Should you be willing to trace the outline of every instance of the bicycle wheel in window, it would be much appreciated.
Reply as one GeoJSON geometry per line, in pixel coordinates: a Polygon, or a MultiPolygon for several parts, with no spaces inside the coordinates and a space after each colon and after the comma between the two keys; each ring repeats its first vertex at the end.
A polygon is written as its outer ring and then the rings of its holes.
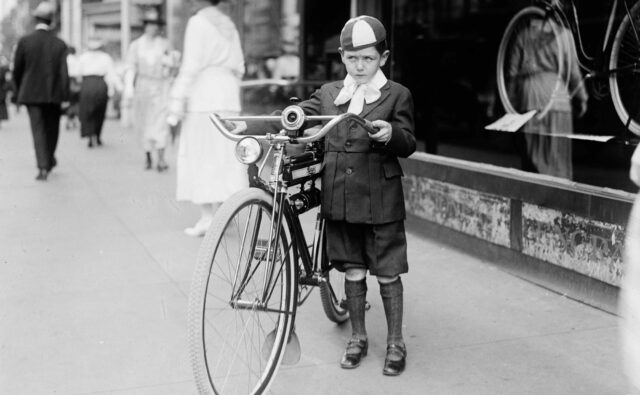
{"type": "Polygon", "coordinates": [[[629,14],[624,17],[617,31],[612,47],[609,66],[610,75],[609,81],[612,100],[617,114],[627,129],[640,136],[640,17],[640,3],[636,3],[631,9],[629,14]]]}
{"type": "Polygon", "coordinates": [[[563,34],[564,29],[556,14],[552,10],[548,12],[536,6],[531,6],[523,9],[514,16],[509,23],[500,42],[497,60],[497,82],[499,96],[504,108],[507,113],[523,113],[533,110],[537,110],[537,116],[541,118],[552,108],[555,93],[566,89],[566,73],[570,69],[566,63],[570,60],[565,55],[567,34],[563,34]]]}
{"type": "Polygon", "coordinates": [[[271,231],[272,196],[258,188],[250,188],[237,193],[221,206],[201,246],[190,293],[188,314],[190,353],[198,390],[202,394],[261,394],[266,392],[278,369],[294,323],[296,308],[296,272],[287,241],[288,237],[284,230],[277,232],[271,231]],[[275,260],[267,259],[275,256],[275,260]]]}
{"type": "Polygon", "coordinates": [[[324,273],[324,280],[320,286],[320,293],[323,309],[326,315],[332,322],[339,323],[345,322],[350,317],[346,308],[346,297],[344,294],[344,273],[334,270],[328,270],[328,265],[326,253],[326,243],[324,237],[324,233],[322,230],[322,239],[318,244],[322,247],[318,255],[320,266],[324,273]]]}

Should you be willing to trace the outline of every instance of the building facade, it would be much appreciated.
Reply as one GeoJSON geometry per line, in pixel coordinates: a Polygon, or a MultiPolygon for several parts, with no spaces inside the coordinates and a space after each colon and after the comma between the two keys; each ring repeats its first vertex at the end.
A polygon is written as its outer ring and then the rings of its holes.
{"type": "MultiPolygon", "coordinates": [[[[277,59],[287,53],[298,57],[297,89],[284,92],[258,87],[245,89],[245,111],[268,112],[286,105],[288,96],[304,96],[321,83],[345,77],[338,50],[340,30],[348,18],[364,13],[380,18],[387,28],[391,58],[384,70],[390,78],[411,88],[416,106],[416,133],[421,151],[405,162],[407,211],[423,228],[434,229],[494,260],[500,258],[515,262],[522,272],[539,276],[546,285],[570,273],[577,290],[601,290],[610,303],[623,273],[622,251],[627,220],[636,189],[628,177],[629,161],[639,139],[616,112],[610,90],[611,75],[606,69],[626,14],[625,8],[611,9],[611,2],[582,2],[562,1],[556,12],[563,17],[541,32],[552,35],[550,40],[560,46],[557,31],[571,40],[563,59],[551,48],[552,59],[574,60],[576,85],[568,92],[564,105],[565,130],[537,133],[538,155],[564,155],[561,161],[572,169],[567,177],[524,166],[529,146],[528,123],[516,132],[488,130],[484,127],[500,120],[509,111],[497,85],[505,68],[496,64],[505,51],[505,30],[515,24],[513,17],[537,2],[528,0],[242,0],[221,3],[241,33],[247,64],[247,79],[270,78],[277,59]],[[587,95],[581,104],[576,100],[579,89],[587,95]],[[559,146],[564,148],[544,150],[546,146],[559,146]]],[[[167,20],[166,35],[179,50],[188,14],[184,3],[177,0],[61,0],[61,36],[80,48],[89,35],[99,34],[108,40],[111,53],[122,57],[129,42],[141,32],[140,9],[158,6],[167,20]]],[[[630,95],[637,91],[634,78],[623,82],[630,95]]],[[[531,49],[525,46],[518,49],[524,53],[531,49]]]]}

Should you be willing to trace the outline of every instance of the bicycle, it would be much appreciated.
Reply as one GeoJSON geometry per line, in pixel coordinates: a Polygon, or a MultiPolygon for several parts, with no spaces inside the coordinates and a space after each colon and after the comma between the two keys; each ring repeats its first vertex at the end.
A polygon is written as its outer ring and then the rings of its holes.
{"type": "Polygon", "coordinates": [[[319,287],[324,312],[331,321],[340,324],[349,318],[343,300],[344,274],[334,271],[325,254],[324,221],[318,211],[312,242],[308,245],[298,216],[320,205],[320,191],[315,185],[321,173],[323,156],[320,140],[338,123],[351,120],[373,131],[371,123],[356,115],[348,113],[335,116],[306,116],[300,107],[293,105],[286,108],[280,116],[244,116],[222,119],[212,115],[211,119],[215,126],[225,137],[237,142],[236,155],[242,163],[255,166],[262,155],[262,143],[269,146],[266,158],[251,178],[250,187],[235,194],[219,208],[201,246],[190,292],[188,316],[191,361],[199,392],[203,394],[241,393],[260,394],[268,391],[288,347],[295,347],[297,339],[293,330],[297,309],[308,297],[315,287],[319,287]],[[257,121],[265,122],[280,121],[284,128],[277,134],[246,136],[237,134],[242,128],[237,124],[229,131],[224,121],[257,121]],[[308,121],[327,122],[310,136],[303,136],[302,126],[308,121]],[[286,153],[290,144],[305,144],[304,152],[293,155],[286,153]],[[272,166],[267,181],[260,177],[268,161],[272,166]]]}
{"type": "MultiPolygon", "coordinates": [[[[574,56],[580,68],[587,71],[582,83],[586,80],[602,77],[608,78],[608,84],[614,106],[619,118],[628,130],[640,136],[640,2],[636,2],[630,9],[626,0],[616,0],[612,3],[605,33],[599,54],[591,56],[585,52],[583,44],[577,10],[575,3],[571,0],[571,17],[567,16],[559,1],[548,0],[522,9],[512,18],[506,28],[500,43],[497,60],[497,81],[499,96],[507,113],[523,113],[528,109],[518,107],[517,99],[512,96],[520,79],[528,76],[518,74],[518,59],[519,54],[518,37],[524,34],[537,34],[536,40],[546,40],[548,47],[553,52],[555,66],[556,82],[546,87],[537,87],[541,105],[536,108],[538,117],[542,118],[550,110],[555,98],[567,89],[567,85],[574,56]],[[620,19],[615,36],[611,35],[616,21],[620,19]]],[[[577,89],[568,96],[573,97],[577,89]]]]}

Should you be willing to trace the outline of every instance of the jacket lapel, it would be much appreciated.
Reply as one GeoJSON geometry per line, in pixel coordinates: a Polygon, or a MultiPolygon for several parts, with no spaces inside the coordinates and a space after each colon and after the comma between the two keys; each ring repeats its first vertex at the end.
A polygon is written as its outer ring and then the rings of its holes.
{"type": "Polygon", "coordinates": [[[365,103],[363,110],[359,115],[364,118],[372,111],[379,106],[389,97],[390,93],[390,83],[388,82],[380,89],[381,93],[380,98],[374,102],[369,104],[365,103]]]}
{"type": "MultiPolygon", "coordinates": [[[[334,85],[332,90],[329,91],[331,96],[330,99],[332,103],[333,103],[339,94],[344,85],[343,83],[339,83],[334,85]]],[[[346,103],[338,106],[337,105],[338,113],[339,114],[346,113],[348,109],[349,102],[346,103]]]]}

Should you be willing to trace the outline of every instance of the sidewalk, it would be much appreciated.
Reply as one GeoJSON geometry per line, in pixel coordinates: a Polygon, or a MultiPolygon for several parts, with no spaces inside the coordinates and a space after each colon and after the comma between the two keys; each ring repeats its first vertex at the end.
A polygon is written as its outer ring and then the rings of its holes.
{"type": "MultiPolygon", "coordinates": [[[[88,149],[78,132],[62,131],[57,156],[59,163],[45,183],[35,181],[36,166],[25,109],[0,128],[0,359],[0,394],[195,394],[187,350],[186,306],[190,280],[200,239],[189,238],[181,232],[198,218],[197,208],[175,201],[175,147],[168,149],[169,173],[143,170],[144,156],[134,133],[109,120],[104,130],[103,147],[88,149]]],[[[497,267],[409,232],[410,273],[402,278],[405,286],[405,335],[409,351],[407,371],[397,379],[381,375],[385,349],[386,324],[375,279],[369,278],[369,300],[372,306],[367,317],[370,345],[369,354],[357,370],[341,370],[338,364],[350,326],[335,326],[324,317],[318,295],[313,295],[299,311],[296,327],[302,346],[302,360],[296,365],[282,367],[271,390],[278,394],[609,394],[624,394],[626,388],[620,365],[616,317],[562,297],[500,271],[497,267]]]]}

